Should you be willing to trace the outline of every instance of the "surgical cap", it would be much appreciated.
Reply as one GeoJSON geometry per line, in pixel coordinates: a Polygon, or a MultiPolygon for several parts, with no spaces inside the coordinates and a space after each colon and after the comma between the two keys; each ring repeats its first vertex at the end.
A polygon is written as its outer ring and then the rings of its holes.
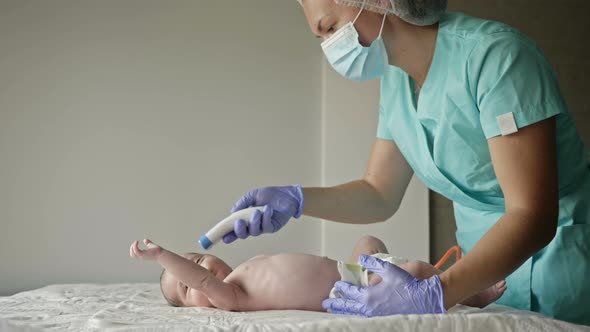
{"type": "MultiPolygon", "coordinates": [[[[360,8],[363,7],[368,10],[382,14],[393,14],[399,17],[403,20],[414,25],[424,26],[433,24],[439,21],[447,10],[447,0],[333,0],[338,4],[352,6],[360,8]]],[[[297,0],[301,4],[303,0],[297,0]]],[[[307,0],[311,2],[316,0],[307,0]]]]}

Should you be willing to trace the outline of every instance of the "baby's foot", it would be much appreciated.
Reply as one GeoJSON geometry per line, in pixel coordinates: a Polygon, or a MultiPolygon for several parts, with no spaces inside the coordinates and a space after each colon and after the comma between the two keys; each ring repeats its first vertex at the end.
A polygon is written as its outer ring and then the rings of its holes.
{"type": "Polygon", "coordinates": [[[505,279],[483,291],[461,302],[461,304],[467,305],[469,306],[483,308],[499,299],[506,290],[507,288],[505,279]]]}

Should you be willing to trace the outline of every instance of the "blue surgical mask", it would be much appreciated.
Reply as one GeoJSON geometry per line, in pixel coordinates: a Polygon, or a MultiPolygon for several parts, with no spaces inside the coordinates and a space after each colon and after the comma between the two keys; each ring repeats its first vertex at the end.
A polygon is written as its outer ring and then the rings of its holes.
{"type": "Polygon", "coordinates": [[[324,53],[328,61],[337,72],[347,79],[355,81],[365,81],[377,78],[383,76],[388,64],[388,57],[384,42],[381,37],[384,26],[386,15],[384,17],[379,35],[375,41],[369,47],[365,47],[360,44],[358,32],[354,25],[363,10],[362,7],[354,21],[347,24],[341,28],[321,44],[324,53]]]}

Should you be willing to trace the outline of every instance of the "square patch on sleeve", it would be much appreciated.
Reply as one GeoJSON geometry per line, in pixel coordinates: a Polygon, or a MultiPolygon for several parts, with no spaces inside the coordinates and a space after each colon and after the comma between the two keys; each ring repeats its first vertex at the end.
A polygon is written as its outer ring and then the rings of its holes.
{"type": "Polygon", "coordinates": [[[509,135],[518,131],[518,128],[515,121],[513,112],[511,112],[504,114],[497,117],[498,126],[499,126],[501,133],[502,137],[503,136],[509,135]]]}

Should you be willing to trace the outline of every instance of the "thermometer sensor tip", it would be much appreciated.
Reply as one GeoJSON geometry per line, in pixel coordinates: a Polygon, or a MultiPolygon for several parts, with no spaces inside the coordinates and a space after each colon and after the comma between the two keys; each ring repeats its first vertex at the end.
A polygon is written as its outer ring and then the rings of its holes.
{"type": "Polygon", "coordinates": [[[206,235],[203,235],[199,240],[199,244],[200,244],[202,248],[206,250],[210,248],[213,243],[210,240],[206,235]]]}

